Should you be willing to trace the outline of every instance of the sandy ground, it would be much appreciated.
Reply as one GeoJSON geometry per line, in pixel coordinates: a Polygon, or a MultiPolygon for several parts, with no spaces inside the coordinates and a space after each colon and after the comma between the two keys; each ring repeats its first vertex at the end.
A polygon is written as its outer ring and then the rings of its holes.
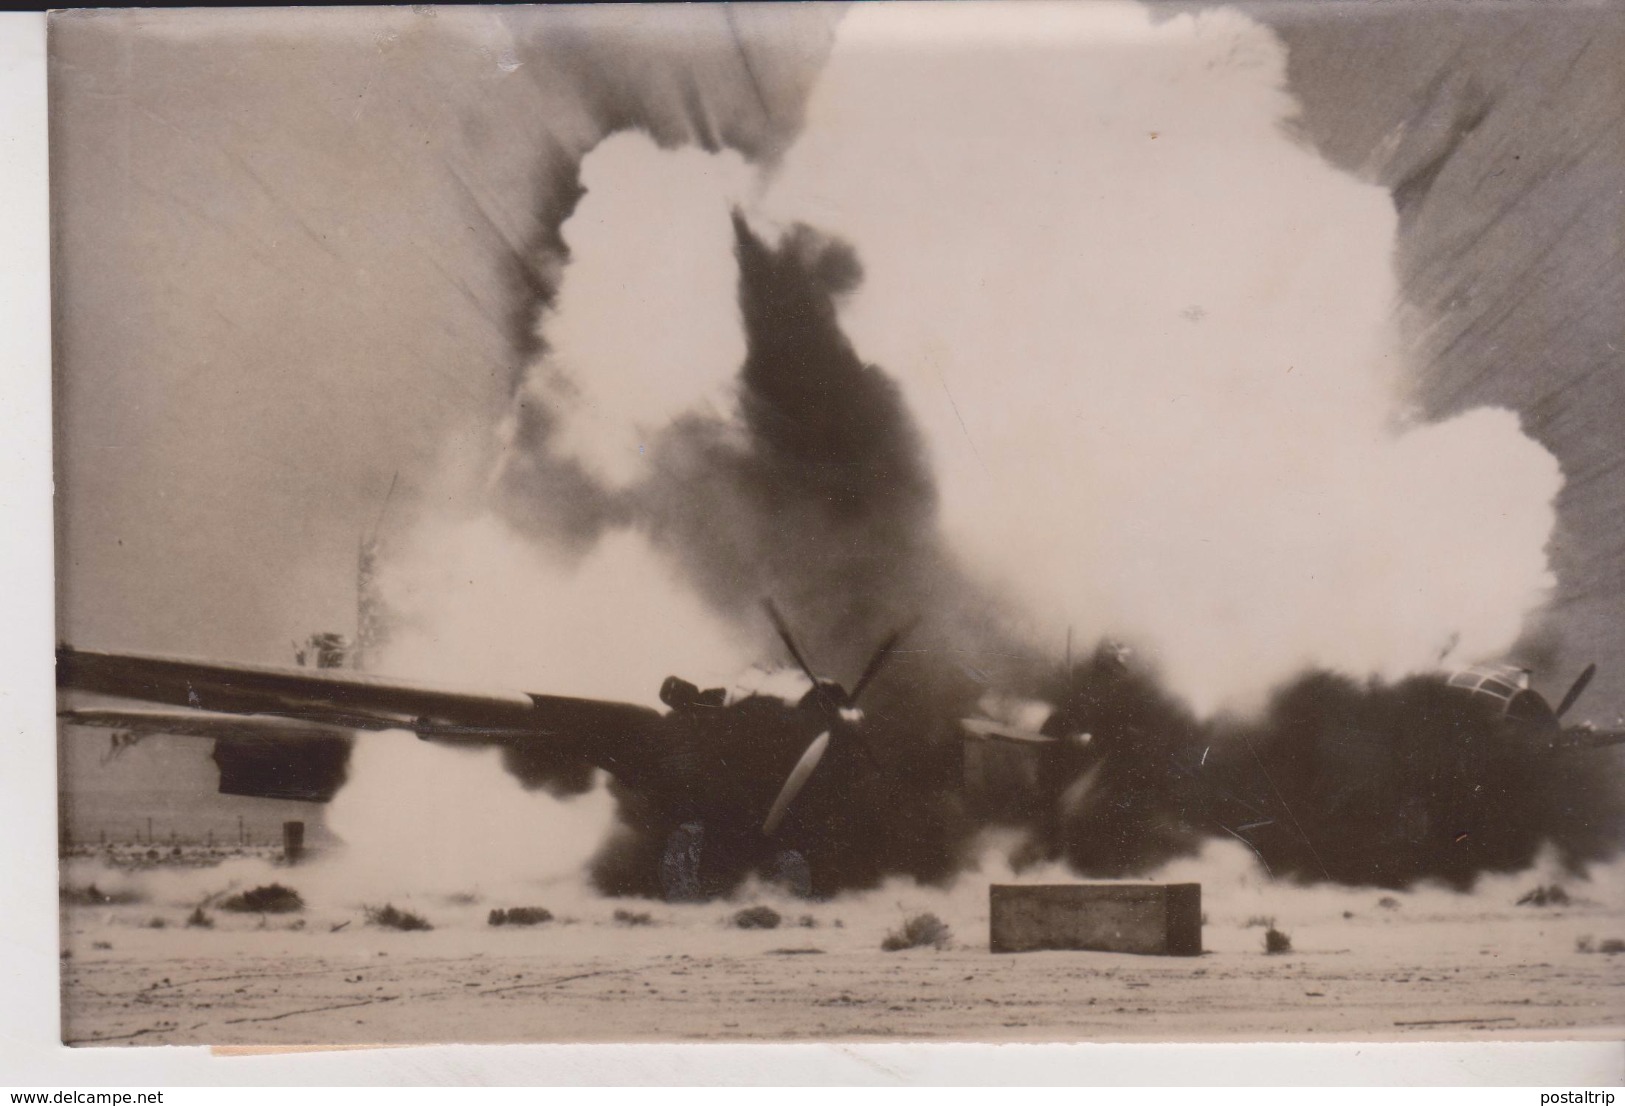
{"type": "Polygon", "coordinates": [[[967,881],[950,894],[895,888],[816,905],[775,903],[787,916],[778,929],[742,931],[730,924],[738,903],[683,907],[582,898],[537,928],[489,927],[487,909],[510,903],[468,896],[418,899],[409,904],[435,922],[432,932],[400,932],[367,925],[359,908],[312,905],[301,915],[212,915],[214,928],[187,928],[177,893],[123,905],[63,906],[64,1039],[69,1043],[276,1045],[371,1043],[814,1039],[1037,1040],[1618,1038],[1625,1035],[1625,957],[1581,950],[1625,935],[1625,908],[1579,895],[1565,908],[1516,906],[1511,882],[1468,897],[1439,892],[1384,897],[1382,892],[1253,888],[1248,894],[1210,893],[1203,957],[1169,958],[1070,952],[995,955],[987,951],[986,881],[967,881]],[[936,909],[954,928],[949,948],[882,952],[878,943],[910,909],[936,909]],[[1285,955],[1265,955],[1257,904],[1271,905],[1294,947],[1285,955]],[[615,908],[649,911],[651,925],[626,925],[613,919],[615,908]]]}

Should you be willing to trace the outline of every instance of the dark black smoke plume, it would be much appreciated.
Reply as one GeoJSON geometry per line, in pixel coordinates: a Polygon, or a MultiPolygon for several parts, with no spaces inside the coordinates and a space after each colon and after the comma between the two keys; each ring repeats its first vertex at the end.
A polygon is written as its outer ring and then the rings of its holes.
{"type": "MultiPolygon", "coordinates": [[[[738,420],[690,416],[671,425],[652,445],[650,480],[632,494],[633,514],[712,607],[742,624],[761,627],[764,650],[773,648],[758,603],[771,596],[783,607],[821,676],[851,683],[880,639],[921,615],[926,620],[864,702],[873,739],[870,760],[845,772],[834,803],[809,798],[806,816],[824,825],[820,855],[809,857],[819,892],[871,885],[894,873],[940,883],[959,871],[976,826],[963,809],[956,719],[970,709],[980,691],[952,645],[973,622],[1000,653],[992,605],[952,566],[936,531],[936,492],[917,432],[893,380],[859,358],[837,323],[836,302],[862,279],[851,249],[806,227],[795,227],[774,247],[735,217],[740,302],[747,352],[738,377],[738,420]]],[[[594,865],[598,885],[614,891],[648,890],[663,843],[658,822],[627,789],[619,789],[622,830],[594,865]]]]}
{"type": "Polygon", "coordinates": [[[747,352],[739,377],[738,422],[695,417],[678,421],[654,446],[651,466],[657,474],[643,491],[640,512],[657,544],[675,556],[706,600],[736,620],[760,622],[758,604],[763,596],[775,596],[830,676],[848,678],[879,639],[933,602],[947,568],[935,529],[936,492],[918,437],[896,385],[876,367],[862,362],[836,323],[836,300],[858,284],[862,273],[852,250],[805,227],[793,228],[774,249],[735,216],[739,299],[747,352]]]}
{"type": "Polygon", "coordinates": [[[1508,725],[1492,702],[1448,686],[1441,676],[1420,676],[1393,683],[1360,683],[1328,672],[1310,671],[1279,690],[1258,720],[1198,723],[1145,672],[1134,668],[1113,649],[1104,649],[1066,681],[1048,729],[1058,736],[1086,732],[1091,739],[1045,750],[1030,843],[1017,862],[1061,858],[1081,874],[1104,877],[1141,874],[1214,838],[1233,838],[1247,845],[1276,877],[1398,888],[1431,879],[1466,891],[1480,873],[1525,870],[1548,845],[1571,871],[1611,858],[1625,840],[1625,775],[1617,750],[1555,749],[1508,725]]]}

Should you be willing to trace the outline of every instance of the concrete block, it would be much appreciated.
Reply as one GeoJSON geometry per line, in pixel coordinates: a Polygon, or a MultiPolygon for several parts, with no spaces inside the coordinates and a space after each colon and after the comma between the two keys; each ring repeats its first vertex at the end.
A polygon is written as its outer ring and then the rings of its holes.
{"type": "Polygon", "coordinates": [[[995,952],[1016,952],[1043,949],[1089,950],[1159,955],[1198,955],[1202,952],[1200,884],[1142,884],[991,885],[990,892],[990,949],[995,952]]]}

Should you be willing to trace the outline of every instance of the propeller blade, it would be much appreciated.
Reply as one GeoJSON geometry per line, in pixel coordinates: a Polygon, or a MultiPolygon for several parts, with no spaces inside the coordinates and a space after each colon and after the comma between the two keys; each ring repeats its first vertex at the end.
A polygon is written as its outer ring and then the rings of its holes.
{"type": "Polygon", "coordinates": [[[990,719],[970,717],[961,719],[960,724],[969,735],[976,739],[1001,741],[1019,744],[1038,745],[1053,745],[1061,739],[1040,733],[1039,731],[1008,726],[990,719]]]}
{"type": "Polygon", "coordinates": [[[814,687],[819,688],[821,684],[810,665],[799,649],[785,620],[771,599],[763,599],[763,605],[767,614],[792,657],[814,687]]]}
{"type": "Polygon", "coordinates": [[[912,631],[918,620],[914,619],[897,630],[881,643],[871,658],[849,696],[847,702],[847,706],[855,706],[863,691],[882,669],[890,654],[902,640],[912,631]]]}
{"type": "Polygon", "coordinates": [[[831,736],[831,731],[824,731],[808,746],[787,778],[772,806],[763,827],[764,834],[770,836],[775,833],[791,804],[805,785],[827,751],[831,736]]]}
{"type": "Polygon", "coordinates": [[[1102,796],[1094,795],[1106,760],[1102,759],[1082,774],[1064,790],[1058,800],[1058,809],[1065,817],[1077,817],[1102,796]]]}
{"type": "Polygon", "coordinates": [[[1555,710],[1556,716],[1560,719],[1575,703],[1596,674],[1597,665],[1593,663],[1585,668],[1569,689],[1555,710]]]}

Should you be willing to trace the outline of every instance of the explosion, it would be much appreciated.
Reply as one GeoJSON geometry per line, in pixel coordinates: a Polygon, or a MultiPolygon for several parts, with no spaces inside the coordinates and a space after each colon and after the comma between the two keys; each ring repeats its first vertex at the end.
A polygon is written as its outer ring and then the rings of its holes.
{"type": "MultiPolygon", "coordinates": [[[[876,885],[896,874],[942,883],[972,863],[989,822],[1019,828],[1016,867],[1059,861],[1095,877],[1144,873],[1220,838],[1240,840],[1279,877],[1391,886],[1527,867],[1548,841],[1571,866],[1611,855],[1625,828],[1614,777],[1576,759],[1495,754],[1489,725],[1425,675],[1447,641],[1470,658],[1505,652],[1552,585],[1545,554],[1562,474],[1509,411],[1481,409],[1429,424],[1402,407],[1407,349],[1395,323],[1393,197],[1330,166],[1292,134],[1284,48],[1268,29],[1227,10],[1155,20],[1143,7],[1115,5],[859,6],[846,15],[793,141],[750,148],[685,144],[634,118],[580,160],[580,201],[558,212],[533,345],[490,468],[435,498],[477,505],[454,518],[429,513],[385,575],[409,621],[384,662],[399,672],[447,675],[447,658],[525,686],[647,703],[666,672],[711,681],[777,654],[757,603],[773,596],[829,670],[853,673],[881,637],[918,615],[922,625],[865,707],[880,748],[828,820],[830,855],[813,858],[823,892],[876,885]],[[1046,698],[1058,743],[1010,793],[968,801],[957,724],[989,690],[1046,698]],[[1071,631],[1133,644],[1063,667],[1055,644],[1071,631]]],[[[602,889],[649,894],[660,849],[635,795],[619,787],[619,825],[593,864],[602,889]]],[[[526,780],[577,793],[591,778],[542,764],[526,780]]]]}

